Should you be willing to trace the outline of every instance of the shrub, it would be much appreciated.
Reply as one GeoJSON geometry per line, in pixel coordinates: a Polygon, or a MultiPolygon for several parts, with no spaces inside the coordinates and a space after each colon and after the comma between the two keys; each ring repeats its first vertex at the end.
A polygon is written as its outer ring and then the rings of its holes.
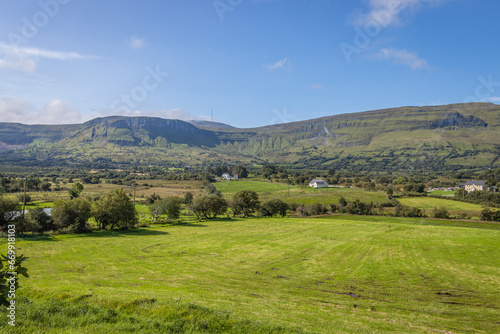
{"type": "Polygon", "coordinates": [[[316,202],[309,207],[309,213],[312,215],[320,215],[325,213],[328,211],[325,205],[324,205],[320,203],[316,202]]]}
{"type": "Polygon", "coordinates": [[[433,212],[432,213],[432,217],[437,218],[446,219],[450,219],[449,213],[447,209],[445,207],[441,207],[439,208],[434,208],[433,212]]]}
{"type": "Polygon", "coordinates": [[[289,209],[289,205],[281,200],[279,199],[274,199],[265,202],[261,205],[260,210],[261,215],[264,216],[270,217],[280,214],[283,218],[286,214],[288,209],[289,209]]]}

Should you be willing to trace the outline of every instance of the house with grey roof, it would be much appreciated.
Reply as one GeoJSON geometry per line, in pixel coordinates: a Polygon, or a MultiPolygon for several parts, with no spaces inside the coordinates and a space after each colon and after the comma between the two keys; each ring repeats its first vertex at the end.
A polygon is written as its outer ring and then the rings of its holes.
{"type": "Polygon", "coordinates": [[[325,181],[321,179],[313,179],[309,184],[310,187],[317,188],[324,188],[328,187],[328,183],[325,181]]]}
{"type": "Polygon", "coordinates": [[[488,190],[488,188],[485,181],[467,181],[464,187],[467,192],[478,191],[488,190]]]}

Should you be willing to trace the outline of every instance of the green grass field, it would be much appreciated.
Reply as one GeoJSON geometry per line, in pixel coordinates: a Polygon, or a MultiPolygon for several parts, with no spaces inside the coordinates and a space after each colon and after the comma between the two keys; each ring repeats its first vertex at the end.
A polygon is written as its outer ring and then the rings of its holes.
{"type": "Polygon", "coordinates": [[[397,199],[400,203],[404,205],[415,207],[426,210],[430,210],[444,206],[451,211],[472,211],[479,212],[482,210],[482,206],[478,204],[469,203],[451,200],[445,199],[436,198],[428,197],[409,197],[397,199]]]}
{"type": "Polygon", "coordinates": [[[327,204],[328,203],[337,203],[342,196],[350,201],[358,199],[361,201],[379,203],[387,202],[387,197],[385,193],[351,188],[328,188],[316,189],[294,185],[279,184],[256,181],[248,181],[226,181],[214,183],[216,187],[225,197],[230,198],[237,192],[241,190],[251,190],[256,191],[259,195],[261,200],[267,200],[273,198],[279,198],[289,203],[294,202],[302,204],[312,204],[316,202],[327,204]]]}
{"type": "MultiPolygon", "coordinates": [[[[35,301],[21,303],[16,330],[5,327],[5,321],[0,322],[0,331],[11,333],[118,333],[126,332],[171,333],[283,333],[303,331],[310,333],[435,333],[497,332],[500,313],[500,225],[495,224],[378,217],[335,217],[268,219],[261,218],[221,220],[160,226],[129,231],[100,232],[84,235],[64,235],[18,239],[19,252],[29,257],[27,264],[31,278],[21,280],[23,295],[35,301]],[[177,320],[191,330],[182,330],[175,326],[177,320]]],[[[5,238],[0,248],[5,251],[5,238]]]]}

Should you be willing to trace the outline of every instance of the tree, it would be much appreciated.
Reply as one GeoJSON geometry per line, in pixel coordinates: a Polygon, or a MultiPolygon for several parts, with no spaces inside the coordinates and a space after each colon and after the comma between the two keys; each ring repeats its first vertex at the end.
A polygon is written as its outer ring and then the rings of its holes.
{"type": "Polygon", "coordinates": [[[92,204],[92,209],[91,213],[101,229],[116,229],[114,228],[124,229],[135,226],[138,221],[134,205],[123,189],[116,189],[107,193],[92,204]]]}
{"type": "Polygon", "coordinates": [[[193,195],[191,192],[187,192],[184,194],[183,203],[184,204],[191,204],[193,201],[194,196],[193,195]]]}
{"type": "Polygon", "coordinates": [[[27,227],[28,231],[37,232],[50,231],[53,227],[52,218],[45,212],[43,208],[38,208],[38,207],[29,211],[27,215],[27,227]]]}
{"type": "Polygon", "coordinates": [[[274,199],[265,202],[261,204],[260,211],[261,215],[269,217],[271,217],[279,214],[283,217],[284,217],[289,209],[289,205],[281,200],[279,199],[274,199]]]}
{"type": "Polygon", "coordinates": [[[15,211],[19,202],[19,201],[14,198],[10,197],[6,197],[2,195],[0,195],[0,226],[2,229],[6,227],[12,220],[16,215],[17,214],[15,211]]]}
{"type": "Polygon", "coordinates": [[[19,286],[18,281],[21,274],[28,279],[29,276],[27,272],[27,268],[22,266],[23,262],[28,259],[23,256],[25,255],[16,256],[14,250],[10,249],[9,250],[6,256],[2,254],[0,260],[0,305],[4,305],[6,306],[10,305],[9,299],[14,300],[15,296],[15,292],[18,291],[19,286]]]}
{"type": "Polygon", "coordinates": [[[245,217],[247,217],[254,212],[259,209],[260,205],[259,198],[258,194],[254,191],[248,190],[243,190],[236,193],[233,198],[231,204],[232,209],[234,214],[238,214],[243,213],[245,217]]]}
{"type": "Polygon", "coordinates": [[[161,216],[165,214],[166,211],[165,204],[162,200],[158,200],[149,205],[149,211],[152,218],[152,222],[156,222],[161,216]]]}
{"type": "Polygon", "coordinates": [[[179,197],[171,196],[155,202],[149,208],[152,216],[152,220],[155,221],[161,216],[165,214],[167,215],[169,219],[176,219],[180,217],[181,208],[181,204],[182,200],[179,197]]]}
{"type": "Polygon", "coordinates": [[[59,229],[66,228],[70,228],[80,232],[85,230],[85,226],[88,219],[92,216],[91,211],[91,204],[89,200],[84,198],[77,198],[72,200],[59,200],[54,202],[54,206],[51,213],[55,224],[55,227],[59,229]]]}
{"type": "Polygon", "coordinates": [[[211,195],[200,196],[194,199],[190,207],[193,212],[199,220],[202,216],[208,219],[216,218],[217,216],[225,213],[228,207],[228,203],[225,199],[214,194],[209,194],[211,195]]]}
{"type": "Polygon", "coordinates": [[[51,184],[49,182],[45,182],[40,184],[40,189],[45,192],[49,192],[51,189],[51,184]]]}
{"type": "Polygon", "coordinates": [[[16,196],[18,197],[17,198],[19,202],[24,203],[24,199],[26,204],[27,203],[28,203],[32,201],[32,199],[30,195],[28,194],[20,194],[16,196]]]}
{"type": "Polygon", "coordinates": [[[75,183],[69,191],[68,189],[69,196],[70,194],[70,199],[74,199],[79,197],[84,188],[82,184],[80,183],[75,183]]]}

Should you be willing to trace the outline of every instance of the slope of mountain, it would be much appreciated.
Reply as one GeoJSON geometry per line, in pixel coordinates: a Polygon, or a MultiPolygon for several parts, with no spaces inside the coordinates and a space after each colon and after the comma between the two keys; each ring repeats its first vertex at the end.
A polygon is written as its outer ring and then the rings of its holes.
{"type": "Polygon", "coordinates": [[[1,154],[0,159],[4,164],[63,165],[101,166],[134,164],[203,165],[214,163],[278,163],[303,168],[348,168],[352,170],[375,170],[384,171],[413,170],[449,170],[467,168],[500,167],[500,106],[486,103],[471,103],[429,107],[405,107],[331,116],[305,121],[248,129],[241,129],[210,123],[194,123],[198,126],[183,121],[146,117],[115,117],[99,118],[80,125],[52,126],[31,126],[0,122],[0,147],[8,151],[1,154]]]}

